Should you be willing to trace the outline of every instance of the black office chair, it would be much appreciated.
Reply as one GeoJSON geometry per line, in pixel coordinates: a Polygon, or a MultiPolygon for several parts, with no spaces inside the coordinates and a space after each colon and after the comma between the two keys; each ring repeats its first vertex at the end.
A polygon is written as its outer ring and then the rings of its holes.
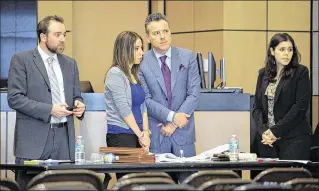
{"type": "Polygon", "coordinates": [[[104,191],[103,186],[101,181],[97,174],[95,172],[88,170],[48,170],[50,171],[45,171],[39,174],[32,179],[31,180],[28,184],[27,188],[29,189],[33,187],[38,184],[46,183],[51,182],[84,182],[88,183],[92,185],[99,191],[104,191]]]}
{"type": "Polygon", "coordinates": [[[166,178],[171,179],[171,178],[167,173],[163,172],[146,172],[144,173],[133,173],[127,174],[120,178],[118,181],[119,182],[126,179],[137,178],[166,178]]]}
{"type": "Polygon", "coordinates": [[[318,157],[319,150],[319,146],[312,146],[310,150],[310,160],[313,162],[319,162],[319,155],[318,157]]]}
{"type": "Polygon", "coordinates": [[[37,190],[55,191],[58,190],[73,191],[78,190],[93,191],[97,191],[97,189],[91,184],[86,182],[78,181],[73,181],[71,182],[47,182],[39,184],[37,184],[29,189],[30,191],[37,190]]]}
{"type": "Polygon", "coordinates": [[[186,178],[183,182],[183,184],[187,184],[197,188],[204,183],[211,180],[215,179],[234,178],[240,178],[238,174],[232,171],[220,170],[216,170],[214,171],[203,171],[197,172],[193,174],[186,178]]]}
{"type": "Polygon", "coordinates": [[[271,185],[255,184],[246,184],[248,185],[243,185],[238,187],[233,190],[236,191],[293,191],[293,190],[290,186],[286,185],[271,185]]]}
{"type": "Polygon", "coordinates": [[[312,136],[312,144],[311,149],[310,160],[313,162],[319,162],[319,155],[318,157],[319,149],[319,123],[318,123],[313,135],[312,136]]]}
{"type": "Polygon", "coordinates": [[[312,177],[311,173],[307,170],[302,168],[270,168],[272,169],[268,169],[260,173],[254,178],[253,182],[257,182],[262,183],[266,182],[271,183],[283,183],[296,178],[312,178],[312,177]]]}
{"type": "Polygon", "coordinates": [[[19,185],[14,181],[13,180],[5,179],[1,178],[0,181],[0,190],[3,191],[5,190],[8,191],[6,190],[11,191],[20,191],[21,189],[19,185]]]}
{"type": "Polygon", "coordinates": [[[158,184],[149,184],[147,185],[142,185],[134,187],[130,190],[151,190],[168,191],[176,190],[183,191],[191,190],[195,190],[197,189],[189,185],[183,184],[168,184],[164,185],[158,184]]]}
{"type": "Polygon", "coordinates": [[[4,79],[0,78],[0,91],[7,91],[8,83],[8,79],[4,79]]]}
{"type": "Polygon", "coordinates": [[[318,191],[319,189],[319,180],[315,178],[299,178],[288,181],[284,184],[289,185],[295,190],[310,191],[318,191]]]}
{"type": "Polygon", "coordinates": [[[246,180],[235,178],[237,179],[217,179],[208,181],[204,183],[198,187],[198,190],[213,190],[226,191],[233,190],[233,189],[242,185],[250,184],[251,182],[251,180],[246,180]]]}
{"type": "Polygon", "coordinates": [[[130,179],[126,179],[116,183],[112,190],[119,190],[117,191],[126,190],[130,190],[134,187],[142,185],[155,184],[159,185],[171,184],[175,184],[175,183],[172,179],[164,178],[132,178],[130,179]]]}

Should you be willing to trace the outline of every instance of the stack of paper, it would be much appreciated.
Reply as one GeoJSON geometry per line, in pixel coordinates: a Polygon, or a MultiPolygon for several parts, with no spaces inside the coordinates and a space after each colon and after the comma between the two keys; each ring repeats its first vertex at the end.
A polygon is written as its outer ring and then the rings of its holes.
{"type": "Polygon", "coordinates": [[[229,145],[227,144],[225,144],[204,152],[198,155],[191,157],[183,157],[183,158],[175,156],[174,154],[170,153],[156,154],[155,157],[155,161],[158,162],[195,162],[206,161],[210,161],[214,154],[218,154],[226,151],[229,150],[229,145]]]}

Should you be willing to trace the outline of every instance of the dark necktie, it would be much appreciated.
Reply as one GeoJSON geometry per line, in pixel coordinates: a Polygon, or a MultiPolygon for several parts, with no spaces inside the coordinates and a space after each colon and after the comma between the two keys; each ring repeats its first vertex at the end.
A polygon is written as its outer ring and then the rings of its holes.
{"type": "Polygon", "coordinates": [[[170,106],[172,101],[171,84],[171,73],[167,65],[166,64],[166,60],[167,56],[165,55],[163,56],[161,56],[160,59],[162,64],[161,69],[163,74],[166,90],[166,91],[168,98],[168,103],[170,106]]]}

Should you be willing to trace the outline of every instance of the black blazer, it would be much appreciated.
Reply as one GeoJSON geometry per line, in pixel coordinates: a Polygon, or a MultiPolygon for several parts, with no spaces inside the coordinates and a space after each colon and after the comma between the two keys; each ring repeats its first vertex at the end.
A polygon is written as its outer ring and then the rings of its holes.
{"type": "MultiPolygon", "coordinates": [[[[282,78],[277,87],[274,100],[274,117],[276,125],[270,128],[272,132],[276,137],[287,138],[291,138],[300,135],[311,134],[311,128],[306,116],[307,111],[309,107],[311,96],[311,87],[308,68],[302,65],[299,65],[293,69],[292,75],[287,79],[282,78]]],[[[267,127],[268,115],[268,100],[265,94],[266,89],[269,83],[267,79],[265,68],[262,68],[259,72],[256,88],[255,97],[252,114],[256,125],[257,131],[260,135],[270,127],[267,127]]]]}

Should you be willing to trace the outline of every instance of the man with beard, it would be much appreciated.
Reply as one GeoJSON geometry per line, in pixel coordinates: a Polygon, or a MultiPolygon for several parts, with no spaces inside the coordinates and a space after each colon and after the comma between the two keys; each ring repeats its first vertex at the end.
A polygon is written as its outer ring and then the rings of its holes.
{"type": "MultiPolygon", "coordinates": [[[[56,16],[47,16],[37,24],[37,32],[39,43],[38,47],[32,50],[17,53],[12,57],[9,71],[8,84],[8,103],[10,107],[16,111],[16,121],[14,137],[14,153],[17,164],[23,164],[24,161],[37,159],[40,160],[52,159],[61,160],[75,160],[75,136],[73,115],[82,120],[84,115],[85,107],[83,103],[79,86],[79,78],[77,64],[75,60],[62,54],[66,37],[66,31],[63,18],[56,16]]],[[[29,181],[34,175],[27,174],[25,171],[19,171],[15,173],[17,181],[23,190],[26,190],[26,186],[29,181]]]]}

